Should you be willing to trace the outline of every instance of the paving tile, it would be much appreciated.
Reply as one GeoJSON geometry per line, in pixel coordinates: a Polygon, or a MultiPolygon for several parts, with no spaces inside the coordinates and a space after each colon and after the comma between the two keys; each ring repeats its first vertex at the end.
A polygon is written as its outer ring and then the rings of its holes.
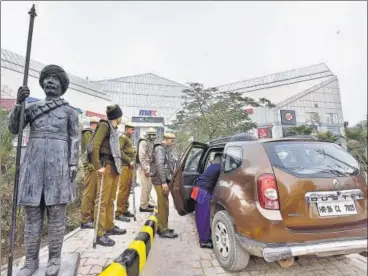
{"type": "Polygon", "coordinates": [[[93,266],[90,265],[86,266],[79,266],[77,273],[79,274],[86,275],[89,273],[92,267],[93,266]]]}

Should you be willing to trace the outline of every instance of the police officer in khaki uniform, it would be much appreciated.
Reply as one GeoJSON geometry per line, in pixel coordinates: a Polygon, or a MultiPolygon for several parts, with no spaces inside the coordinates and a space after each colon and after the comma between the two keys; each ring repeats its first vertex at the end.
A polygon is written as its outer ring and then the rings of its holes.
{"type": "Polygon", "coordinates": [[[114,225],[114,202],[117,190],[118,183],[121,172],[121,158],[118,133],[117,129],[122,117],[122,111],[118,105],[107,106],[106,115],[107,113],[108,120],[101,120],[93,138],[92,162],[94,167],[97,171],[98,180],[97,181],[97,193],[95,203],[95,208],[94,212],[95,216],[95,223],[97,219],[98,208],[100,207],[100,215],[98,219],[97,236],[96,243],[105,246],[112,246],[116,243],[108,236],[115,235],[121,235],[126,233],[126,229],[121,229],[114,225]],[[101,199],[99,203],[99,195],[101,188],[101,184],[102,174],[104,177],[101,199]]]}
{"type": "Polygon", "coordinates": [[[120,177],[119,188],[117,198],[117,208],[115,218],[120,221],[126,222],[130,222],[130,218],[135,216],[129,211],[129,196],[131,191],[132,185],[132,178],[135,177],[135,153],[132,140],[132,136],[134,132],[134,127],[131,122],[125,123],[125,133],[119,139],[122,161],[122,176],[120,177]]]}
{"type": "Polygon", "coordinates": [[[168,185],[171,179],[173,172],[171,162],[175,161],[171,157],[170,149],[175,143],[175,135],[172,133],[164,133],[164,141],[160,144],[154,145],[152,157],[151,172],[151,179],[157,194],[158,208],[158,216],[157,214],[158,222],[157,233],[163,238],[177,238],[178,234],[174,232],[174,230],[168,228],[169,204],[169,189],[168,185]]]}
{"type": "Polygon", "coordinates": [[[85,154],[85,159],[83,164],[84,170],[84,184],[82,200],[81,205],[81,229],[93,229],[94,225],[93,226],[94,218],[93,214],[94,208],[94,202],[96,197],[97,175],[94,167],[91,161],[91,157],[87,152],[86,146],[91,140],[93,136],[99,122],[100,118],[93,116],[88,119],[88,126],[82,132],[82,154],[85,154]]]}
{"type": "Polygon", "coordinates": [[[141,185],[140,212],[153,212],[155,203],[151,195],[152,185],[150,174],[150,169],[152,157],[152,152],[157,133],[155,129],[151,127],[146,132],[143,139],[142,137],[138,142],[138,151],[136,160],[139,165],[138,173],[141,185]]]}

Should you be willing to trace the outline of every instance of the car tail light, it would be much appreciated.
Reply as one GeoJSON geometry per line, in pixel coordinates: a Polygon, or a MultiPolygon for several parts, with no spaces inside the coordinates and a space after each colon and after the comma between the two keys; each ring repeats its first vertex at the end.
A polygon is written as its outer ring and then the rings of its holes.
{"type": "Polygon", "coordinates": [[[263,174],[265,175],[261,175],[258,179],[258,196],[259,202],[262,208],[272,210],[279,210],[279,203],[277,186],[275,176],[271,174],[263,174]]]}

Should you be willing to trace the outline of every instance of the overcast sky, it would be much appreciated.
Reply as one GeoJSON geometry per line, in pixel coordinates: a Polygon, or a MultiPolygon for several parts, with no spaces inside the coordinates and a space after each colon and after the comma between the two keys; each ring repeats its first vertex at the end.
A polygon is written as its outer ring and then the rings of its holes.
{"type": "MultiPolygon", "coordinates": [[[[324,61],[339,78],[345,119],[354,124],[362,119],[367,112],[367,2],[229,2],[101,2],[50,2],[36,2],[38,17],[36,17],[31,58],[44,64],[51,63],[61,64],[69,73],[96,80],[151,72],[181,83],[194,81],[203,83],[207,86],[219,85],[319,63],[324,61]]],[[[29,18],[27,14],[33,2],[7,2],[1,1],[1,47],[20,54],[25,55],[29,18]]]]}

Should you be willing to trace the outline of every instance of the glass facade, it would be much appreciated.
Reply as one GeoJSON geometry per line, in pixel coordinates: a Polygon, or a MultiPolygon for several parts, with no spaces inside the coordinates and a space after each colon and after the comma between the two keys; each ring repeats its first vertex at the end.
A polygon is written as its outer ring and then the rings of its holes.
{"type": "Polygon", "coordinates": [[[107,95],[111,98],[112,102],[117,103],[123,108],[124,115],[128,117],[141,116],[152,116],[163,117],[165,124],[169,124],[175,117],[180,108],[183,101],[182,96],[182,92],[186,87],[186,86],[167,79],[163,78],[151,73],[141,75],[131,76],[114,79],[97,81],[107,95]]]}
{"type": "Polygon", "coordinates": [[[132,121],[135,127],[135,133],[133,137],[133,142],[136,147],[140,138],[143,137],[149,127],[155,128],[157,132],[157,141],[162,141],[166,125],[170,124],[175,118],[177,113],[180,109],[183,101],[182,96],[182,91],[186,86],[150,73],[138,75],[118,78],[114,79],[95,81],[111,99],[112,102],[120,105],[123,110],[124,116],[132,121]]]}
{"type": "Polygon", "coordinates": [[[261,128],[272,126],[272,137],[278,138],[283,136],[283,132],[287,127],[299,125],[306,125],[311,126],[314,130],[323,132],[330,131],[336,134],[341,134],[343,130],[343,125],[344,121],[343,116],[338,79],[323,63],[317,65],[288,71],[259,78],[227,85],[219,87],[219,91],[235,91],[242,92],[244,96],[255,98],[260,98],[264,97],[270,100],[277,107],[271,109],[262,107],[254,108],[248,113],[250,118],[261,128]],[[295,117],[290,116],[290,112],[286,112],[290,117],[292,124],[283,122],[280,111],[294,111],[295,117]]]}

